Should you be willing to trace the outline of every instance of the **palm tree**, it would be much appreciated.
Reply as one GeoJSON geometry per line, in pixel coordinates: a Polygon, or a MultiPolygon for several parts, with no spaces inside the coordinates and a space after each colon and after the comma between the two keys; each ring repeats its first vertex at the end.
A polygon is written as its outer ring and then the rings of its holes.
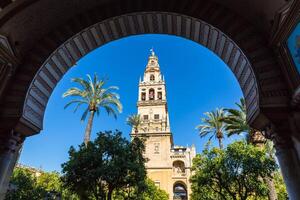
{"type": "Polygon", "coordinates": [[[94,74],[93,80],[90,75],[87,75],[88,79],[89,80],[85,80],[81,78],[73,78],[72,82],[78,83],[82,88],[73,87],[68,89],[63,95],[64,98],[69,96],[73,97],[77,97],[66,104],[64,108],[68,107],[72,104],[77,104],[74,110],[75,113],[81,105],[86,105],[86,108],[81,117],[81,121],[85,120],[89,113],[89,117],[85,132],[84,141],[86,147],[89,141],[90,141],[90,137],[95,113],[99,116],[100,112],[100,108],[104,108],[108,115],[112,115],[116,118],[118,113],[122,113],[122,106],[119,100],[119,95],[112,90],[118,90],[118,87],[112,86],[107,88],[103,88],[106,82],[104,79],[99,80],[97,75],[94,74]]]}
{"type": "Polygon", "coordinates": [[[141,124],[141,119],[139,114],[133,115],[135,114],[131,115],[127,118],[127,124],[133,128],[136,134],[137,132],[138,134],[138,129],[141,124]]]}
{"type": "Polygon", "coordinates": [[[230,136],[235,135],[239,135],[244,133],[246,134],[246,138],[248,142],[256,145],[260,145],[264,143],[265,142],[265,138],[263,137],[262,133],[252,128],[248,125],[246,117],[247,117],[247,113],[245,101],[242,97],[239,103],[236,103],[238,109],[224,109],[226,110],[228,114],[226,116],[223,120],[225,123],[225,129],[229,138],[230,136]]]}
{"type": "Polygon", "coordinates": [[[223,145],[222,141],[224,137],[224,123],[222,120],[224,119],[225,115],[225,113],[223,109],[222,108],[220,109],[216,109],[216,111],[209,112],[203,113],[207,116],[206,117],[201,119],[202,123],[195,128],[199,130],[199,133],[200,137],[204,137],[210,133],[212,136],[208,139],[210,140],[215,136],[218,140],[220,149],[224,148],[223,147],[223,145]]]}
{"type": "MultiPolygon", "coordinates": [[[[223,120],[225,123],[225,129],[229,137],[233,135],[239,135],[243,133],[247,133],[246,137],[249,144],[250,143],[261,148],[263,148],[264,144],[265,144],[266,140],[261,132],[254,129],[249,126],[246,119],[247,114],[246,109],[245,100],[241,97],[240,102],[235,104],[238,106],[238,109],[227,109],[225,110],[229,113],[227,115],[223,120]]],[[[268,196],[269,200],[275,200],[277,199],[277,195],[274,184],[273,179],[268,177],[263,177],[264,182],[266,183],[269,189],[269,191],[268,196]]],[[[264,147],[268,150],[267,151],[270,156],[273,156],[272,152],[271,154],[272,149],[270,143],[267,142],[267,145],[264,147]]]]}
{"type": "Polygon", "coordinates": [[[225,109],[228,113],[226,117],[222,120],[226,123],[225,129],[228,135],[228,136],[232,136],[232,135],[244,133],[249,132],[250,128],[246,121],[246,109],[245,102],[243,98],[241,98],[240,101],[240,103],[236,103],[239,109],[225,109]]]}

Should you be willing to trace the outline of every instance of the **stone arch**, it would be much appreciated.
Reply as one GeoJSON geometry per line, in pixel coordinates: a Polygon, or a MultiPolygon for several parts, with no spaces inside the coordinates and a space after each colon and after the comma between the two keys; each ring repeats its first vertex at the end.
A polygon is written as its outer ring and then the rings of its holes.
{"type": "Polygon", "coordinates": [[[112,18],[95,24],[83,30],[72,37],[65,42],[52,53],[39,69],[31,83],[26,96],[22,114],[22,119],[29,122],[35,126],[38,130],[42,128],[44,112],[49,98],[53,89],[60,79],[75,62],[94,49],[102,45],[115,39],[135,34],[152,33],[172,34],[186,38],[196,42],[206,47],[212,51],[224,61],[230,68],[239,82],[247,103],[248,113],[248,120],[252,121],[259,112],[259,89],[255,75],[250,62],[237,44],[221,31],[213,26],[201,20],[175,13],[157,12],[143,12],[141,13],[133,13],[112,18]],[[138,24],[133,24],[135,20],[138,24]]]}
{"type": "Polygon", "coordinates": [[[176,181],[173,185],[173,196],[174,194],[173,199],[176,200],[187,200],[188,198],[188,191],[187,187],[185,183],[181,181],[176,181]]]}
{"type": "Polygon", "coordinates": [[[154,81],[155,79],[155,77],[152,73],[150,76],[150,81],[154,81]]]}
{"type": "Polygon", "coordinates": [[[155,100],[155,89],[151,88],[148,90],[148,94],[149,100],[155,100]]]}
{"type": "Polygon", "coordinates": [[[184,161],[180,160],[175,160],[172,165],[173,167],[173,174],[178,174],[185,173],[186,171],[186,166],[184,161]]]}
{"type": "MultiPolygon", "coordinates": [[[[254,79],[240,79],[240,85],[244,85],[243,91],[250,90],[246,102],[249,111],[248,116],[248,121],[254,128],[263,129],[272,122],[283,128],[283,132],[287,132],[287,118],[291,91],[273,53],[272,49],[268,44],[268,39],[265,32],[256,24],[251,24],[254,20],[238,8],[244,3],[236,1],[233,7],[225,7],[222,1],[190,0],[180,2],[165,0],[142,1],[138,0],[120,0],[108,1],[86,0],[84,5],[80,1],[28,0],[11,1],[1,12],[0,19],[1,33],[8,38],[14,51],[21,62],[12,69],[14,74],[12,83],[5,86],[6,92],[1,94],[0,121],[0,132],[6,133],[12,129],[26,136],[36,134],[42,127],[43,108],[48,99],[41,95],[42,105],[36,104],[25,102],[32,87],[32,81],[40,71],[42,65],[64,44],[71,41],[70,45],[75,46],[77,57],[71,57],[70,61],[74,63],[91,50],[90,45],[94,48],[95,44],[99,46],[113,40],[131,35],[150,33],[162,33],[180,36],[197,42],[212,50],[219,49],[222,58],[229,67],[238,58],[247,56],[246,65],[251,65],[250,75],[256,78],[255,88],[251,87],[254,79]],[[95,26],[97,37],[90,31],[83,32],[97,23],[102,27],[95,26]],[[93,37],[92,43],[88,44],[84,40],[93,37]],[[78,42],[83,45],[83,49],[78,50],[78,42]],[[77,42],[69,39],[76,38],[77,42]]],[[[249,67],[235,67],[240,76],[249,78],[249,67]]],[[[63,66],[62,70],[68,69],[59,55],[55,61],[63,66]]],[[[244,65],[244,59],[238,59],[244,65]]],[[[64,53],[64,47],[60,52],[64,53]]],[[[240,62],[235,66],[240,66],[240,62]]]]}

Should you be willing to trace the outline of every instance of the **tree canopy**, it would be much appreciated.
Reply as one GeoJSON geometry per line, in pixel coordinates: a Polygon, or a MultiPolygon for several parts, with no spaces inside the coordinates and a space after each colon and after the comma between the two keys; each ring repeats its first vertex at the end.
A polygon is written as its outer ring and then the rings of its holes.
{"type": "Polygon", "coordinates": [[[143,156],[144,148],[144,142],[135,137],[131,142],[122,137],[121,132],[117,131],[113,132],[107,131],[98,133],[96,139],[88,144],[86,148],[84,144],[80,145],[78,151],[73,147],[70,148],[68,161],[62,165],[64,175],[63,176],[64,185],[77,194],[81,199],[106,199],[110,200],[114,191],[126,188],[127,187],[137,187],[138,192],[145,191],[146,186],[144,181],[146,177],[146,172],[144,164],[146,160],[143,156]]]}
{"type": "Polygon", "coordinates": [[[237,141],[227,146],[227,148],[223,150],[218,148],[206,149],[204,150],[203,154],[198,154],[193,161],[193,168],[194,174],[191,179],[193,193],[192,194],[192,200],[209,199],[229,199],[238,200],[236,199],[245,200],[254,197],[263,197],[267,196],[268,190],[267,186],[263,182],[262,177],[270,177],[271,175],[277,168],[275,161],[269,157],[265,156],[267,154],[263,151],[254,146],[243,141],[237,141]]]}
{"type": "Polygon", "coordinates": [[[211,134],[210,140],[214,137],[218,139],[220,148],[223,148],[223,144],[222,140],[224,139],[224,134],[225,124],[223,121],[226,115],[225,111],[221,108],[222,109],[216,109],[216,111],[209,112],[203,113],[207,116],[206,117],[201,119],[201,121],[202,123],[195,128],[198,129],[200,137],[204,137],[209,134],[211,134]]]}
{"type": "Polygon", "coordinates": [[[93,79],[92,79],[90,75],[87,75],[88,81],[81,78],[73,78],[72,81],[80,85],[80,88],[76,87],[69,88],[63,95],[63,97],[76,97],[65,105],[65,109],[66,108],[73,104],[77,104],[73,112],[76,112],[80,106],[84,105],[86,106],[85,110],[82,115],[81,121],[84,121],[89,114],[90,114],[85,133],[84,141],[86,146],[89,141],[90,141],[90,137],[91,133],[94,116],[95,112],[98,116],[100,113],[100,109],[103,108],[107,113],[112,115],[116,118],[118,113],[122,112],[122,105],[119,99],[119,95],[113,91],[118,89],[118,87],[112,86],[105,88],[106,80],[97,78],[99,77],[95,73],[93,79]]]}
{"type": "Polygon", "coordinates": [[[10,182],[11,188],[6,195],[6,200],[39,200],[47,198],[48,199],[55,199],[55,197],[62,197],[63,199],[78,200],[77,196],[66,189],[63,188],[59,173],[55,172],[49,172],[39,171],[37,172],[34,170],[22,167],[16,167],[14,170],[13,175],[10,182]]]}

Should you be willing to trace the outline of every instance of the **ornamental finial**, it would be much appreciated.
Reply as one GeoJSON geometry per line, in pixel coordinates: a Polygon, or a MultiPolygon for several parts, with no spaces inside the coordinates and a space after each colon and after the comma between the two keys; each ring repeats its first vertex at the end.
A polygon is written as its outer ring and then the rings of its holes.
{"type": "Polygon", "coordinates": [[[153,46],[150,50],[152,56],[156,55],[155,54],[153,46]]]}

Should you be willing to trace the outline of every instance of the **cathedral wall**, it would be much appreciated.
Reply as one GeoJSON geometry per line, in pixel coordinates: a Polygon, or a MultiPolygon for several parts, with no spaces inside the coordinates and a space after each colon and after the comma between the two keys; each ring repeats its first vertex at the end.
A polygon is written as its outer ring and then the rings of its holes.
{"type": "Polygon", "coordinates": [[[154,181],[159,188],[166,191],[169,195],[169,199],[172,200],[173,200],[173,187],[172,172],[172,168],[168,168],[170,169],[148,169],[147,172],[148,173],[147,175],[150,179],[154,181]]]}
{"type": "Polygon", "coordinates": [[[146,167],[171,167],[172,165],[170,157],[170,152],[171,146],[170,139],[171,141],[171,136],[164,136],[154,137],[150,136],[147,140],[145,144],[146,148],[145,154],[146,155],[144,156],[150,160],[146,163],[146,167]]]}

